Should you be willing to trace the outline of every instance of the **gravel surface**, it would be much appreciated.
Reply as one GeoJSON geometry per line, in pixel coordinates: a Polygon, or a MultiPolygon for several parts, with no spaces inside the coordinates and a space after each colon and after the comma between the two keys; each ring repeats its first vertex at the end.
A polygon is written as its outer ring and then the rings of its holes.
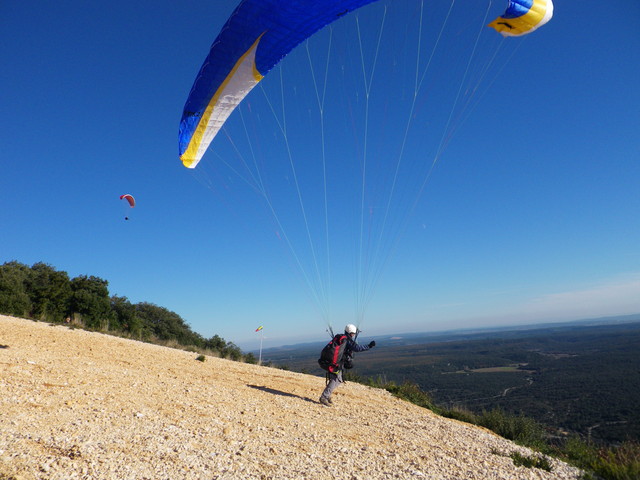
{"type": "Polygon", "coordinates": [[[324,385],[324,378],[208,357],[204,363],[196,360],[197,354],[75,329],[0,315],[0,480],[68,479],[222,479],[332,479],[361,480],[384,479],[579,479],[581,471],[551,458],[552,471],[515,466],[509,455],[516,451],[529,457],[533,452],[477,427],[437,416],[430,411],[392,397],[388,392],[349,382],[334,393],[334,407],[324,407],[317,402],[324,385]]]}

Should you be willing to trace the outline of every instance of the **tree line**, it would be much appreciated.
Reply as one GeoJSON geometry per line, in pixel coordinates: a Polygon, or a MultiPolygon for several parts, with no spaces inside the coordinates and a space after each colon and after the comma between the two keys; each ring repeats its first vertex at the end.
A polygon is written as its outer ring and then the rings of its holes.
{"type": "Polygon", "coordinates": [[[108,281],[95,276],[80,275],[71,279],[67,272],[58,270],[47,264],[39,262],[29,266],[13,260],[0,265],[0,314],[72,326],[131,338],[152,343],[175,344],[198,351],[209,350],[224,358],[255,363],[253,354],[244,355],[237,346],[216,335],[208,339],[193,331],[179,315],[165,308],[148,302],[132,303],[126,297],[109,294],[108,281]]]}

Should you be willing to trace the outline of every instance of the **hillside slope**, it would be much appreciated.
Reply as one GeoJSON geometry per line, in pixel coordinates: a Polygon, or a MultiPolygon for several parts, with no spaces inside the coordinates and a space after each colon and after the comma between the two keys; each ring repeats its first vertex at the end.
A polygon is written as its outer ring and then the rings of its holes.
{"type": "Polygon", "coordinates": [[[528,456],[531,452],[482,429],[436,416],[431,412],[395,398],[384,391],[352,383],[341,386],[334,395],[334,407],[328,408],[316,403],[324,384],[323,378],[213,358],[198,362],[195,354],[91,332],[0,316],[0,479],[221,479],[417,479],[579,479],[579,471],[553,459],[551,472],[514,466],[509,454],[516,450],[528,456]]]}

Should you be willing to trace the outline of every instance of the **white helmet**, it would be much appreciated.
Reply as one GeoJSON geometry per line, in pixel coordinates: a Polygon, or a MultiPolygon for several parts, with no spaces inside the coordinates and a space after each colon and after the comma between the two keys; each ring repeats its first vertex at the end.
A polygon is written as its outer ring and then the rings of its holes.
{"type": "Polygon", "coordinates": [[[351,324],[347,324],[345,327],[345,333],[348,334],[357,333],[357,328],[355,325],[351,324]]]}

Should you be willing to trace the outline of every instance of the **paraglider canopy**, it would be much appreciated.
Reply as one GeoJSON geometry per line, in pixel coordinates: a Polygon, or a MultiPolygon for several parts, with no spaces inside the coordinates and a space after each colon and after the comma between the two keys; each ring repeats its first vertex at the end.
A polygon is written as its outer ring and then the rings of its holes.
{"type": "MultiPolygon", "coordinates": [[[[327,25],[348,13],[377,0],[300,0],[296,2],[285,2],[277,0],[243,0],[227,21],[213,44],[196,78],[184,108],[179,131],[179,155],[182,162],[187,168],[195,168],[218,132],[232,112],[245,97],[263,78],[266,74],[296,46],[327,25]]],[[[549,21],[553,14],[553,0],[509,0],[507,11],[488,25],[504,36],[521,36],[532,32],[549,21]]]]}
{"type": "Polygon", "coordinates": [[[135,200],[133,196],[129,194],[125,194],[118,197],[122,200],[126,200],[132,208],[135,206],[135,200]]]}
{"type": "Polygon", "coordinates": [[[493,28],[504,36],[520,36],[528,34],[547,23],[553,17],[553,5],[552,0],[510,0],[508,7],[504,14],[492,21],[488,26],[493,28]]]}
{"type": "MultiPolygon", "coordinates": [[[[134,208],[135,206],[135,199],[132,195],[128,194],[124,194],[119,197],[121,200],[125,200],[128,204],[130,208],[134,208]]],[[[125,216],[125,220],[129,220],[129,216],[125,216]]]]}

